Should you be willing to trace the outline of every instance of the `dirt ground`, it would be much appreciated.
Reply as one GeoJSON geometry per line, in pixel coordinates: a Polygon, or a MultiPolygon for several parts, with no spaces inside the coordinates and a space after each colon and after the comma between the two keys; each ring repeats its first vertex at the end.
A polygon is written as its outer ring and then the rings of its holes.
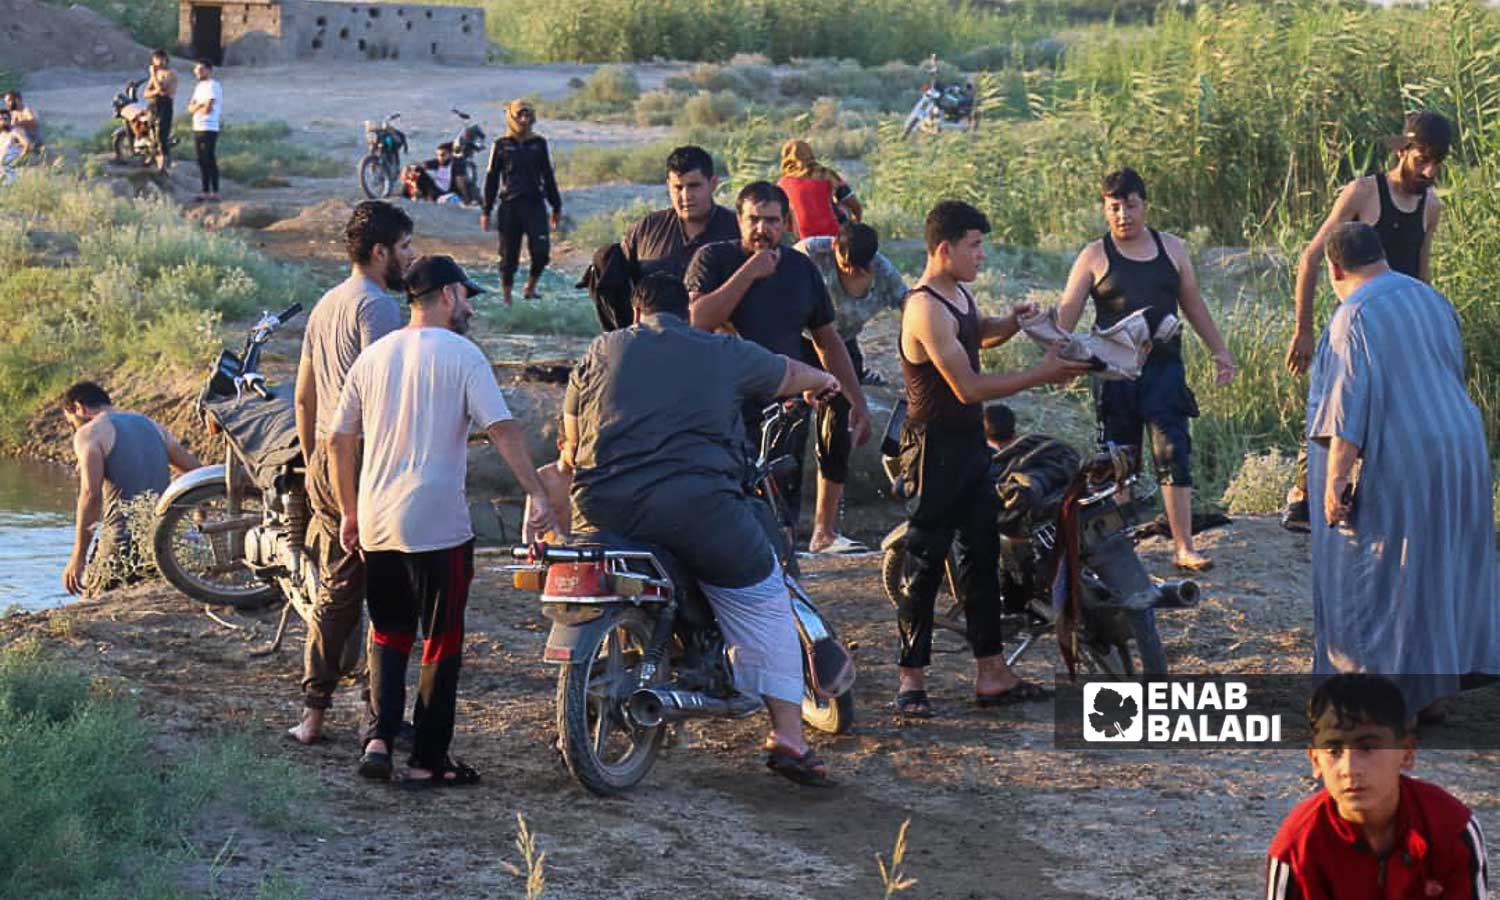
{"type": "MultiPolygon", "coordinates": [[[[547,854],[547,896],[563,898],[647,897],[838,898],[880,896],[874,853],[887,854],[902,819],[911,818],[907,870],[919,883],[909,896],[936,898],[1076,898],[1219,900],[1261,891],[1261,855],[1281,816],[1313,786],[1301,755],[1285,751],[1075,752],[1053,750],[1049,704],[982,712],[968,704],[972,670],[955,639],[940,635],[932,688],[939,718],[902,725],[891,715],[896,637],[891,612],[878,587],[875,557],[807,563],[809,589],[854,648],[859,667],[856,726],[852,735],[816,740],[842,784],[831,790],[799,789],[765,771],[755,747],[765,720],[686,725],[639,789],[623,799],[599,800],[571,781],[554,748],[553,671],[540,661],[547,628],[533,597],[511,589],[499,550],[482,550],[471,598],[456,751],[484,772],[483,784],[433,799],[361,782],[355,775],[357,690],[341,689],[331,721],[333,741],[313,748],[298,747],[281,736],[298,715],[301,627],[294,625],[284,650],[265,660],[247,654],[271,635],[273,619],[220,612],[238,631],[211,622],[199,605],[160,585],[143,586],[57,611],[67,628],[41,613],[0,620],[0,643],[30,631],[92,671],[126,680],[166,742],[227,731],[245,733],[267,753],[298,761],[319,783],[307,814],[322,825],[313,835],[293,838],[238,824],[238,851],[219,883],[231,896],[278,872],[303,885],[309,898],[341,898],[379,891],[390,897],[519,897],[523,883],[498,863],[512,861],[515,813],[523,812],[547,854]]],[[[1294,672],[1311,654],[1307,544],[1269,520],[1245,519],[1203,535],[1203,546],[1221,565],[1202,579],[1205,599],[1198,610],[1164,615],[1161,628],[1174,672],[1294,672]]],[[[1500,812],[1500,761],[1494,753],[1428,752],[1419,757],[1418,774],[1446,785],[1488,821],[1500,812]]],[[[1027,677],[1048,679],[1059,663],[1054,646],[1033,647],[1019,667],[1027,677]]],[[[1149,568],[1166,575],[1168,546],[1155,538],[1141,545],[1149,568]]],[[[200,836],[205,858],[213,857],[229,824],[211,821],[200,836]]]]}

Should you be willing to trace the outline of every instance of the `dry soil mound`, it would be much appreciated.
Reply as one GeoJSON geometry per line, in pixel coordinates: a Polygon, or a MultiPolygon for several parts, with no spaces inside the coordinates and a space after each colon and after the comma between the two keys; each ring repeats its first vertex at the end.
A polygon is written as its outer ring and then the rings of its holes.
{"type": "Polygon", "coordinates": [[[8,69],[24,72],[53,67],[76,67],[100,69],[115,69],[139,63],[143,75],[150,50],[137,43],[119,26],[89,9],[78,5],[67,7],[29,0],[0,0],[0,65],[8,69]]]}

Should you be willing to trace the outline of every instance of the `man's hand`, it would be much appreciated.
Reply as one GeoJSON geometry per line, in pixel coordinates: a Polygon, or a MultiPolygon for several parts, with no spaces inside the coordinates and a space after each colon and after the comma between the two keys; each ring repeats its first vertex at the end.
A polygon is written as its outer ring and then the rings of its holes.
{"type": "Polygon", "coordinates": [[[1231,353],[1226,349],[1213,356],[1216,368],[1216,386],[1226,386],[1232,382],[1237,370],[1231,353]]]}
{"type": "Polygon", "coordinates": [[[849,418],[849,428],[853,445],[860,448],[869,441],[872,435],[871,417],[867,406],[863,404],[853,406],[849,418]]]}
{"type": "Polygon", "coordinates": [[[83,578],[87,560],[77,554],[72,554],[62,576],[62,581],[66,591],[73,595],[80,595],[84,590],[83,578]]]}
{"type": "Polygon", "coordinates": [[[341,518],[340,542],[345,552],[352,555],[360,552],[360,540],[357,514],[344,513],[341,518]]]}
{"type": "Polygon", "coordinates": [[[1314,339],[1311,334],[1298,329],[1294,334],[1288,349],[1286,360],[1287,370],[1294,375],[1301,375],[1308,370],[1314,351],[1314,339]]]}
{"type": "Polygon", "coordinates": [[[815,370],[820,378],[819,386],[806,390],[803,394],[804,398],[809,405],[816,408],[831,400],[841,392],[841,386],[838,380],[832,374],[822,370],[815,370]]]}
{"type": "Polygon", "coordinates": [[[1331,527],[1347,522],[1352,513],[1352,505],[1344,502],[1342,498],[1344,492],[1350,484],[1348,478],[1329,479],[1325,492],[1324,503],[1326,520],[1331,527]]]}
{"type": "Polygon", "coordinates": [[[565,532],[557,518],[556,513],[550,506],[544,492],[528,494],[534,512],[539,512],[545,522],[541,532],[542,536],[551,533],[561,537],[565,532]]]}
{"type": "Polygon", "coordinates": [[[551,212],[549,219],[549,223],[551,230],[556,231],[560,225],[561,213],[560,209],[556,209],[551,212]]]}
{"type": "Polygon", "coordinates": [[[1010,308],[1010,315],[1019,330],[1021,318],[1033,315],[1039,310],[1039,304],[1029,301],[1024,301],[1013,304],[1010,308]]]}
{"type": "Polygon", "coordinates": [[[1048,349],[1044,357],[1032,370],[1040,384],[1063,384],[1091,372],[1090,363],[1072,361],[1061,358],[1058,354],[1058,347],[1054,346],[1048,349]]]}
{"type": "Polygon", "coordinates": [[[742,266],[741,270],[747,272],[753,280],[761,280],[774,274],[779,260],[779,249],[758,250],[750,256],[742,266]]]}
{"type": "Polygon", "coordinates": [[[481,212],[479,219],[480,227],[482,231],[488,231],[490,228],[490,214],[481,212]]]}

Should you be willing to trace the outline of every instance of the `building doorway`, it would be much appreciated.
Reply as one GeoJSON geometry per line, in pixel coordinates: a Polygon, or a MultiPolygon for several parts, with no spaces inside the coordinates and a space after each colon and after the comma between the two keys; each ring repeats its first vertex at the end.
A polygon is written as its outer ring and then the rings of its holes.
{"type": "Polygon", "coordinates": [[[223,53],[222,42],[222,8],[216,5],[212,6],[195,4],[191,7],[190,14],[192,55],[196,59],[208,59],[216,66],[221,65],[223,53]]]}

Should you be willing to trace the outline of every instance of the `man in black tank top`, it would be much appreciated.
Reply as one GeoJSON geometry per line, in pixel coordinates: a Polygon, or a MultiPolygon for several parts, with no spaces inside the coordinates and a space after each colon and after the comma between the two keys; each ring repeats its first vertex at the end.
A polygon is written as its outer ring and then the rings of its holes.
{"type": "Polygon", "coordinates": [[[75,430],[72,442],[78,466],[80,483],[74,548],[62,579],[68,593],[97,593],[140,578],[134,572],[117,570],[111,563],[115,557],[140,554],[140,549],[131,547],[126,506],[145,493],[161,494],[167,487],[172,469],[181,472],[197,468],[202,464],[159,424],[143,415],[116,410],[107,392],[95,382],[77,382],[66,391],[61,404],[64,417],[75,430]],[[97,527],[97,541],[92,541],[97,527]]]}
{"type": "MultiPolygon", "coordinates": [[[[1133,169],[1123,168],[1104,177],[1100,190],[1109,233],[1084,248],[1075,262],[1059,306],[1058,324],[1069,332],[1076,326],[1088,296],[1094,298],[1097,324],[1103,329],[1140,310],[1153,334],[1169,315],[1184,318],[1209,348],[1216,365],[1218,385],[1229,384],[1235,373],[1235,363],[1201,296],[1186,245],[1178,238],[1147,227],[1147,193],[1143,179],[1133,169]]],[[[1156,471],[1175,548],[1174,565],[1189,571],[1204,571],[1212,565],[1194,546],[1191,524],[1191,477],[1189,419],[1198,415],[1196,401],[1186,382],[1180,337],[1155,342],[1139,377],[1133,381],[1106,381],[1095,385],[1101,443],[1142,447],[1142,430],[1149,428],[1156,471]]]]}
{"type": "Polygon", "coordinates": [[[963,283],[973,281],[984,261],[983,236],[990,230],[986,217],[969,204],[944,200],[928,214],[926,226],[928,257],[925,274],[905,300],[899,348],[910,411],[900,439],[904,478],[918,490],[908,524],[898,621],[901,637],[897,712],[921,718],[932,715],[925,688],[925,668],[929,665],[934,605],[950,546],[956,554],[958,590],[965,605],[967,635],[976,660],[976,702],[987,707],[1048,697],[1038,685],[1020,680],[1004,662],[1000,624],[998,502],[988,474],[990,458],[983,429],[982,404],[1039,385],[1069,381],[1087,371],[1087,365],[1060,360],[1053,350],[1035,368],[1015,374],[981,373],[978,351],[1004,342],[1018,333],[1017,315],[1034,311],[1031,304],[1017,305],[1007,317],[985,317],[963,283]]]}
{"type": "MultiPolygon", "coordinates": [[[[1391,269],[1430,284],[1431,241],[1440,219],[1442,205],[1434,187],[1452,143],[1452,126],[1437,112],[1421,111],[1407,115],[1401,134],[1391,140],[1397,163],[1387,171],[1364,176],[1344,185],[1329,215],[1299,258],[1295,292],[1295,330],[1285,359],[1288,370],[1295,375],[1306,373],[1315,349],[1314,302],[1327,239],[1337,226],[1354,220],[1374,225],[1391,269]]],[[[1310,530],[1306,497],[1306,449],[1304,440],[1298,457],[1296,486],[1289,492],[1282,522],[1290,531],[1310,530]]]]}

